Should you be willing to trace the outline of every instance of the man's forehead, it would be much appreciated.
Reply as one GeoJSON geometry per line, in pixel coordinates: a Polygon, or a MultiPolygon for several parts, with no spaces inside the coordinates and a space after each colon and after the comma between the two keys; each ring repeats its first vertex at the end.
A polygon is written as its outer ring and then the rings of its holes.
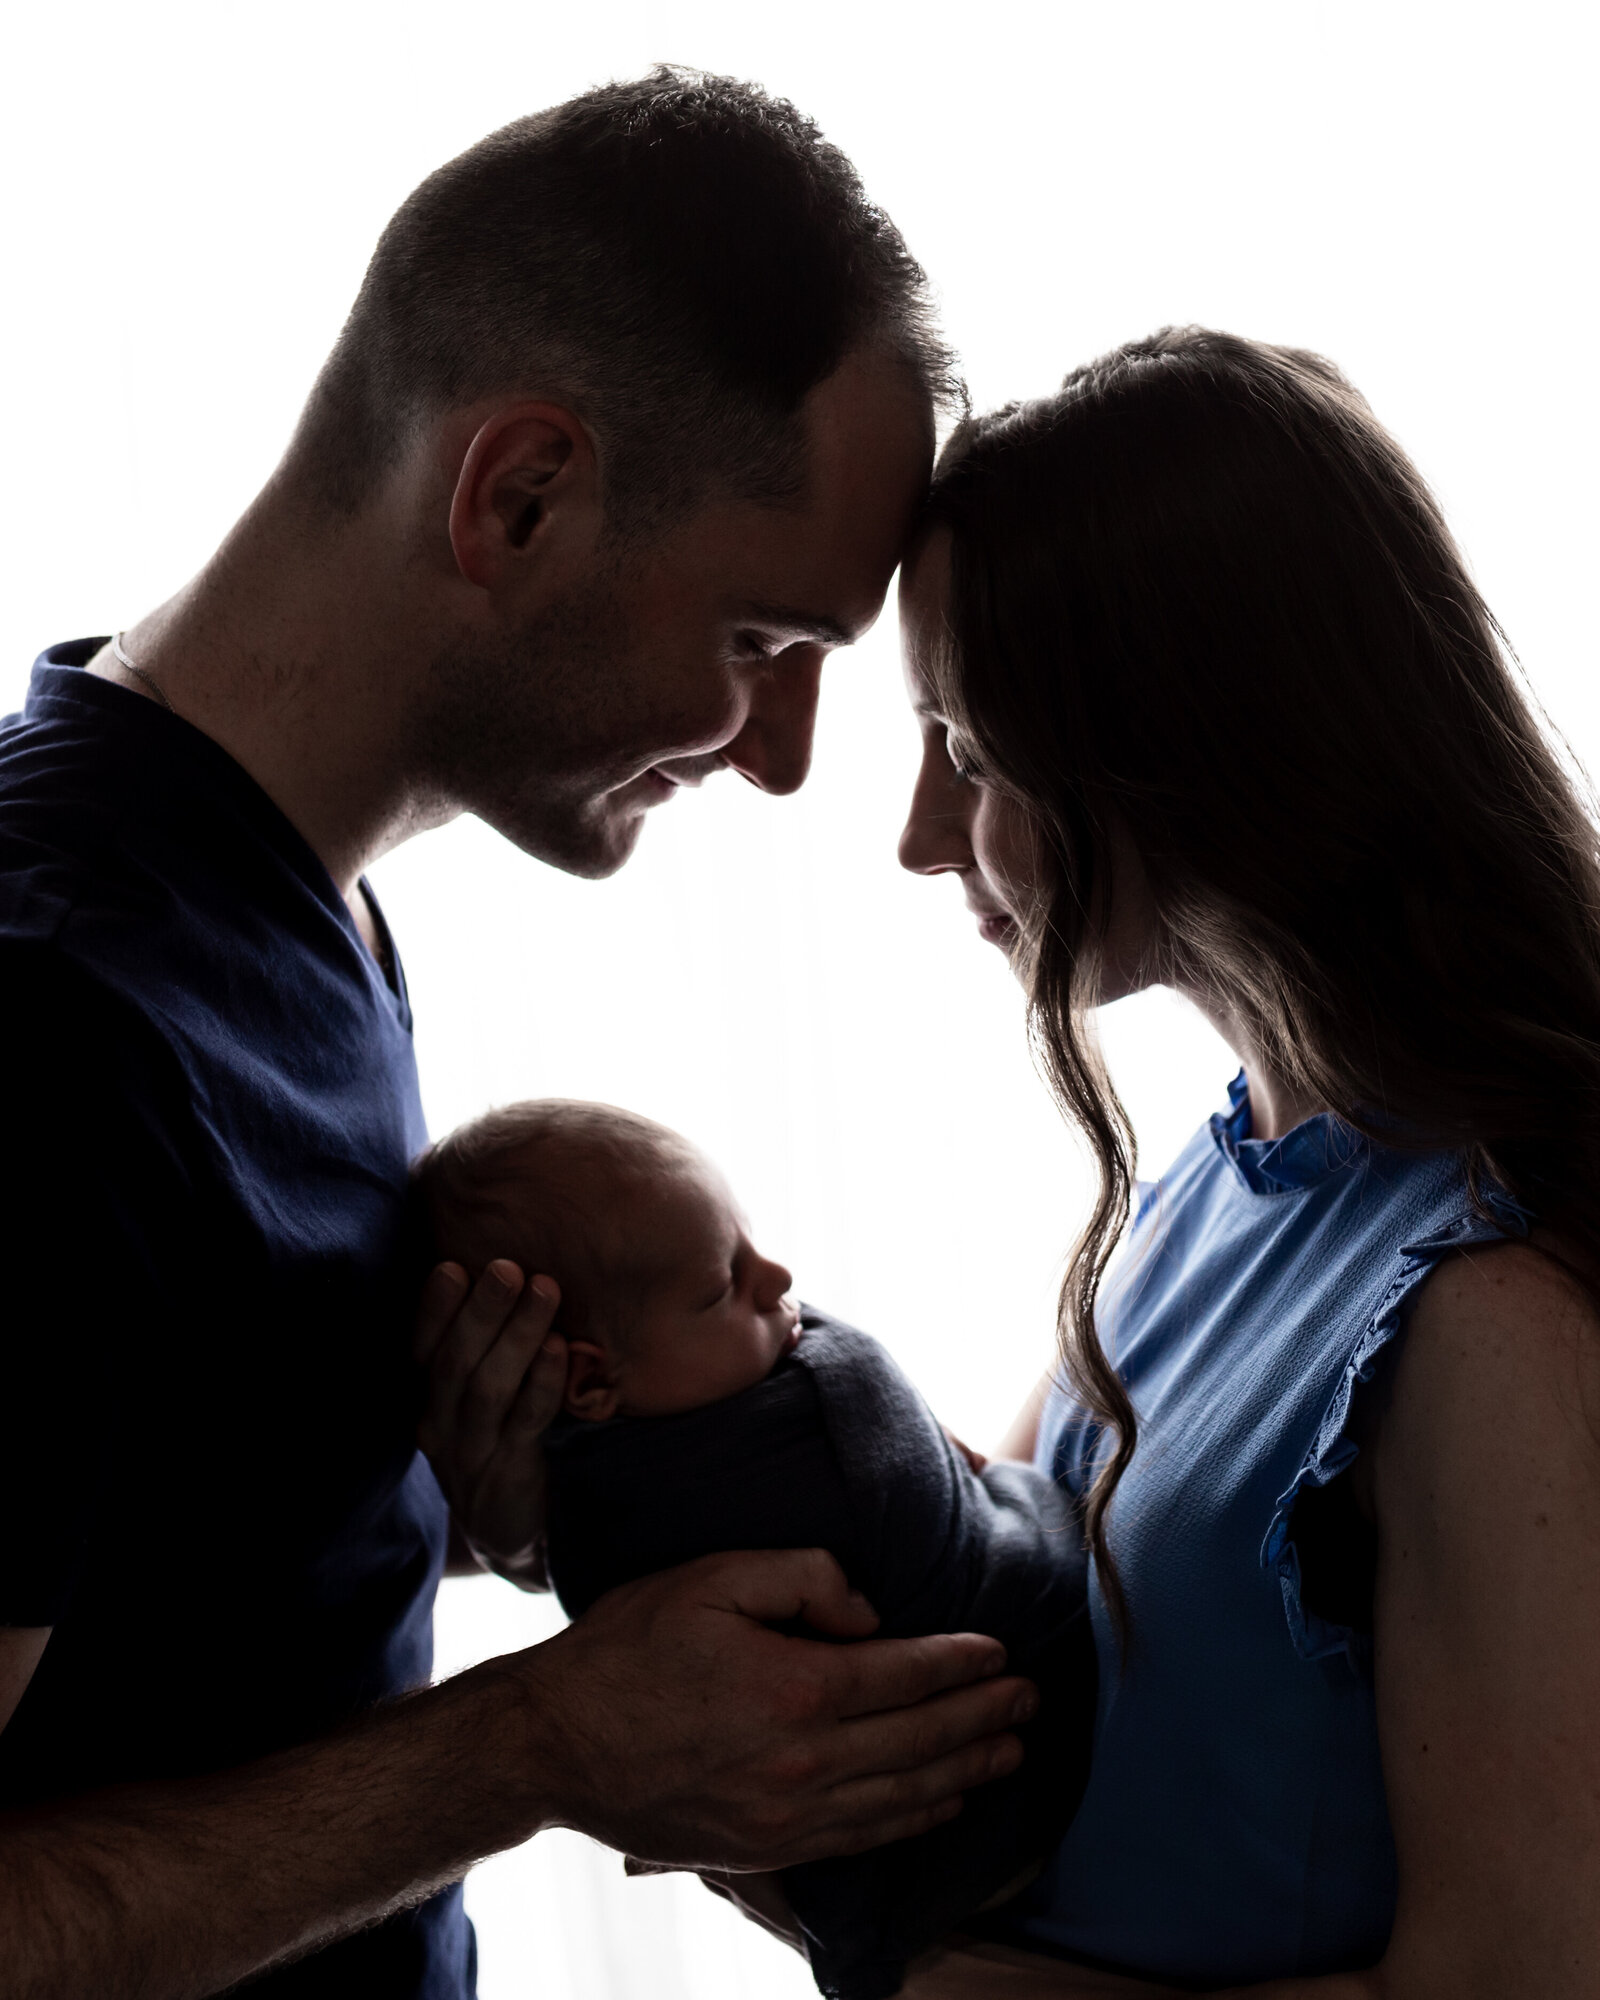
{"type": "Polygon", "coordinates": [[[808,554],[838,576],[853,576],[875,595],[880,595],[916,522],[930,485],[933,447],[932,409],[926,393],[899,362],[883,356],[856,356],[849,359],[809,397],[806,487],[794,525],[805,540],[808,554]]]}

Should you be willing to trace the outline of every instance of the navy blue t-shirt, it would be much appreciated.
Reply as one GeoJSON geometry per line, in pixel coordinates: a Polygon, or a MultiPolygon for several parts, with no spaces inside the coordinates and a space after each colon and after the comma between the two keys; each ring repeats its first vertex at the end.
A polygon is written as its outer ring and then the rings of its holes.
{"type": "MultiPolygon", "coordinates": [[[[432,1608],[446,1543],[446,1505],[417,1450],[403,1230],[407,1163],[425,1141],[404,981],[375,964],[324,865],[270,799],[218,745],[147,698],[80,671],[102,641],[56,646],[36,664],[25,713],[0,725],[0,1039],[5,1108],[0,1227],[0,1624],[54,1627],[40,1666],[0,1744],[0,1808],[107,1785],[218,1770],[321,1733],[366,1706],[429,1680],[432,1608]]],[[[266,2000],[357,1994],[376,2000],[461,2000],[473,1990],[473,1942],[457,1890],[251,1987],[266,2000]]]]}

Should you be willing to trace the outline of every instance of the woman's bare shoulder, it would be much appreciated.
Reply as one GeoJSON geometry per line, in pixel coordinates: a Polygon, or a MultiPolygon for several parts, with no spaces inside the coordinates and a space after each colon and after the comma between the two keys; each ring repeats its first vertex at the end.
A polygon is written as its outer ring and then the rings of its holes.
{"type": "Polygon", "coordinates": [[[1443,1964],[1464,1969],[1447,1987],[1458,1993],[1592,1994],[1594,1963],[1589,1927],[1600,1870],[1600,1732],[1593,1727],[1593,1662],[1600,1657],[1600,1314],[1584,1282],[1537,1240],[1466,1251],[1442,1263],[1423,1287],[1394,1366],[1392,1386],[1373,1450],[1379,1557],[1375,1612],[1379,1730],[1402,1887],[1384,1989],[1435,1993],[1443,1964]]]}
{"type": "Polygon", "coordinates": [[[1594,1396],[1600,1418],[1600,1287],[1576,1254],[1556,1237],[1537,1231],[1528,1238],[1475,1247],[1445,1259],[1422,1285],[1407,1330],[1399,1376],[1437,1371],[1491,1388],[1497,1384],[1545,1382],[1549,1388],[1594,1396]]]}

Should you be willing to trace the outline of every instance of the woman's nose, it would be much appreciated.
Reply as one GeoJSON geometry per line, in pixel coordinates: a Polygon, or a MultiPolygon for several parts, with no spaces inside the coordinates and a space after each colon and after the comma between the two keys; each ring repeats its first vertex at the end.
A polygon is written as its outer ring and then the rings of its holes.
{"type": "Polygon", "coordinates": [[[951,794],[957,789],[949,782],[947,773],[930,770],[926,762],[918,778],[908,816],[898,844],[898,861],[905,870],[923,875],[967,871],[974,861],[966,814],[951,794]]]}

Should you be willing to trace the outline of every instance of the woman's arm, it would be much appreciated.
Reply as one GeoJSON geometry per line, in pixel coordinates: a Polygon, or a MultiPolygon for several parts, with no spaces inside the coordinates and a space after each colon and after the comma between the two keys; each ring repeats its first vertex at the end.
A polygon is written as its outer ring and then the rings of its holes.
{"type": "Polygon", "coordinates": [[[1556,2000],[1600,1991],[1600,1703],[1600,1323],[1591,1300],[1548,1257],[1520,1244],[1462,1256],[1444,1265],[1427,1284],[1411,1321],[1372,1456],[1378,1522],[1377,1685],[1385,1780],[1401,1865],[1399,1910],[1379,1990],[1400,2000],[1449,1994],[1456,2000],[1521,1993],[1556,2000]]]}
{"type": "Polygon", "coordinates": [[[1034,1455],[1040,1421],[1054,1377],[1052,1371],[1047,1371],[1031,1391],[1027,1399],[991,1455],[996,1459],[1031,1462],[1034,1455]]]}
{"type": "MultiPolygon", "coordinates": [[[[1517,1244],[1464,1255],[1440,1267],[1419,1296],[1372,1452],[1379,1541],[1375,1666],[1384,1772],[1400,1865],[1400,1900],[1389,1951],[1371,1972],[1228,1989],[1251,2000],[1593,2000],[1600,1974],[1600,1512],[1600,1319],[1582,1291],[1538,1251],[1517,1244]]],[[[906,2000],[1077,2000],[1102,1995],[1151,2000],[1163,1991],[1042,1960],[954,1950],[920,1968],[906,2000]]]]}

